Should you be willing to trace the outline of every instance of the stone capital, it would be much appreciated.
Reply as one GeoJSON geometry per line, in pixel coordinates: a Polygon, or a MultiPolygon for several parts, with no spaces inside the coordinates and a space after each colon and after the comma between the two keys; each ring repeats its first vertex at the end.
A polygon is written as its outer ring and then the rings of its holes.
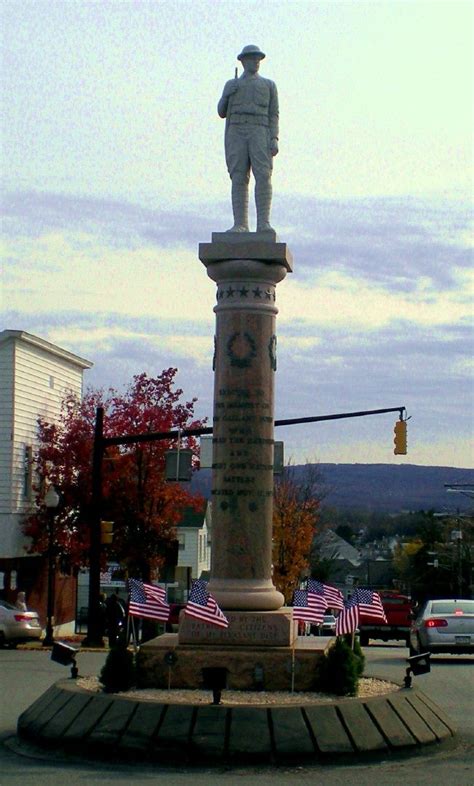
{"type": "MultiPolygon", "coordinates": [[[[206,267],[214,264],[233,260],[239,263],[245,260],[261,262],[270,267],[274,265],[284,267],[288,273],[293,271],[293,262],[292,255],[288,248],[287,244],[273,241],[254,239],[255,235],[251,233],[245,233],[236,237],[243,238],[238,241],[234,239],[230,240],[224,239],[215,240],[217,233],[213,234],[213,243],[199,243],[199,258],[206,267]]],[[[219,237],[226,237],[226,233],[219,233],[219,237]]]]}

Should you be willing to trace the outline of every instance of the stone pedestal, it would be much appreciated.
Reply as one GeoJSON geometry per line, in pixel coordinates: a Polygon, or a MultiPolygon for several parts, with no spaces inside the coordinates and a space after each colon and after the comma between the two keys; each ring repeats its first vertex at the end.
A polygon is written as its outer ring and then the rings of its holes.
{"type": "Polygon", "coordinates": [[[269,644],[261,646],[229,646],[213,643],[208,646],[195,646],[178,643],[178,634],[165,634],[142,645],[137,656],[138,683],[141,688],[182,688],[197,689],[203,686],[202,669],[211,667],[224,668],[228,670],[227,687],[233,690],[254,690],[260,687],[267,691],[291,691],[293,674],[295,691],[318,690],[317,668],[319,659],[334,640],[324,637],[299,637],[293,647],[280,647],[269,644]]]}
{"type": "Polygon", "coordinates": [[[211,576],[208,588],[223,609],[266,611],[279,609],[285,603],[282,594],[275,589],[271,578],[272,544],[274,423],[274,379],[276,368],[276,286],[292,268],[291,256],[285,244],[265,235],[220,233],[213,235],[212,242],[199,245],[199,256],[212,280],[217,283],[216,327],[214,369],[213,468],[212,491],[213,511],[211,576]]]}

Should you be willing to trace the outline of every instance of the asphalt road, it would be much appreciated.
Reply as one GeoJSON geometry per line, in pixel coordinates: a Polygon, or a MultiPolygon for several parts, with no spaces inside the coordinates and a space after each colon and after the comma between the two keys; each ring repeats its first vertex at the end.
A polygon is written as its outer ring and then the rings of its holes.
{"type": "MultiPolygon", "coordinates": [[[[462,657],[441,656],[434,658],[431,673],[416,678],[418,686],[443,708],[457,725],[459,732],[455,742],[446,747],[423,748],[421,754],[404,757],[387,756],[383,759],[342,764],[283,767],[196,769],[163,768],[155,765],[103,762],[61,756],[52,752],[29,748],[16,740],[16,722],[19,715],[56,680],[67,676],[68,669],[52,662],[47,651],[0,650],[0,786],[65,786],[94,786],[111,784],[141,786],[152,782],[158,786],[231,786],[244,784],[250,786],[293,786],[296,782],[300,785],[349,786],[447,786],[473,786],[474,725],[472,709],[474,696],[474,656],[462,657]]],[[[400,645],[372,646],[366,650],[367,659],[366,674],[386,678],[401,683],[405,674],[407,650],[400,645]]],[[[78,662],[81,674],[98,674],[105,657],[104,653],[81,653],[78,662]]]]}

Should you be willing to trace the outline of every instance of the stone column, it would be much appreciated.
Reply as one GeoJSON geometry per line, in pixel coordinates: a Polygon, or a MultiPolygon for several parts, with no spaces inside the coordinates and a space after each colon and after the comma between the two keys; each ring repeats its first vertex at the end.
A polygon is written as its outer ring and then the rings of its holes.
{"type": "Polygon", "coordinates": [[[272,547],[274,421],[274,382],[276,367],[276,285],[292,270],[290,254],[285,244],[270,235],[214,233],[210,244],[200,244],[200,255],[209,276],[217,285],[216,326],[214,368],[215,375],[214,392],[212,500],[212,562],[209,589],[223,609],[236,610],[269,611],[280,609],[284,602],[283,595],[274,588],[271,575],[272,547]]]}

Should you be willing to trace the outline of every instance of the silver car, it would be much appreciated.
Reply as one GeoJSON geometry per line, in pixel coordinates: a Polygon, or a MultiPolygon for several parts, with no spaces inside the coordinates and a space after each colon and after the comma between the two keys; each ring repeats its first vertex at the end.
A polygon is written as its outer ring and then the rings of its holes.
{"type": "Polygon", "coordinates": [[[324,614],[322,623],[317,624],[313,624],[307,623],[310,629],[309,632],[313,635],[327,636],[331,636],[335,635],[336,619],[334,615],[330,614],[324,614]]]}
{"type": "Polygon", "coordinates": [[[22,611],[18,609],[10,603],[4,600],[0,600],[0,647],[7,645],[14,647],[19,643],[30,640],[37,640],[41,637],[42,631],[37,612],[31,611],[22,611]]]}
{"type": "Polygon", "coordinates": [[[410,631],[410,640],[409,647],[411,655],[417,654],[428,651],[432,653],[474,653],[474,600],[460,599],[436,599],[427,601],[412,624],[410,631]]]}

